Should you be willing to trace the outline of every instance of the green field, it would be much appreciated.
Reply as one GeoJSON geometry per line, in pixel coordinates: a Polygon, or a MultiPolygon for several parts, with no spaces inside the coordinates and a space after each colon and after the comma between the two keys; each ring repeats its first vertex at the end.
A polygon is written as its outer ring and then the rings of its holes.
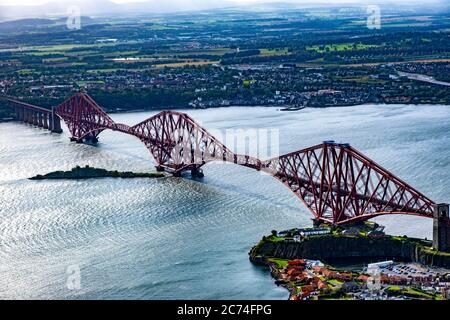
{"type": "Polygon", "coordinates": [[[289,53],[289,52],[288,48],[282,48],[280,49],[260,49],[260,55],[263,56],[277,56],[288,55],[289,53]]]}
{"type": "Polygon", "coordinates": [[[307,47],[307,50],[319,52],[318,53],[332,52],[347,51],[358,50],[362,50],[372,48],[381,47],[378,45],[359,44],[346,43],[348,44],[339,44],[319,45],[311,46],[307,47]]]}

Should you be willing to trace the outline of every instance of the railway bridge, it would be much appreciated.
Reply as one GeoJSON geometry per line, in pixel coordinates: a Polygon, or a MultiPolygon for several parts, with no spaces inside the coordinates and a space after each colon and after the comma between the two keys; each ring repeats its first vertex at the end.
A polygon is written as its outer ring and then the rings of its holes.
{"type": "MultiPolygon", "coordinates": [[[[61,132],[60,119],[64,121],[70,133],[71,140],[80,143],[87,141],[97,143],[99,134],[105,130],[113,130],[134,136],[145,144],[155,161],[157,170],[169,172],[178,177],[185,171],[189,171],[194,175],[202,175],[201,167],[212,161],[225,161],[266,173],[279,181],[291,191],[313,214],[315,221],[322,221],[338,225],[367,220],[382,215],[403,214],[432,218],[441,221],[440,226],[448,224],[448,205],[439,205],[419,191],[348,144],[340,144],[333,141],[327,141],[311,147],[299,150],[271,159],[262,160],[249,156],[234,153],[187,114],[173,111],[163,111],[133,126],[117,123],[86,93],[77,93],[56,107],[49,110],[7,98],[15,110],[17,120],[32,124],[56,132],[61,132]]],[[[450,248],[449,230],[441,228],[441,241],[450,248]]]]}

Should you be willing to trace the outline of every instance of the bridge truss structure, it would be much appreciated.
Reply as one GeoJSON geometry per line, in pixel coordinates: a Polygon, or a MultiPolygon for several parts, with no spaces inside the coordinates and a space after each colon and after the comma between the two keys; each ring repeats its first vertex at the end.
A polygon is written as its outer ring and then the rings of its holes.
{"type": "Polygon", "coordinates": [[[432,218],[436,203],[396,176],[348,144],[339,144],[332,141],[326,141],[321,144],[267,160],[262,160],[249,156],[234,153],[187,114],[173,111],[163,111],[133,126],[117,123],[86,93],[77,93],[55,108],[53,112],[65,122],[71,135],[71,140],[80,143],[84,141],[97,142],[99,133],[107,129],[121,132],[134,136],[143,142],[156,162],[158,171],[166,171],[178,176],[187,171],[200,175],[202,166],[213,161],[229,162],[266,173],[281,182],[297,196],[313,214],[316,221],[321,221],[338,225],[367,220],[381,215],[394,214],[413,215],[432,218]]]}

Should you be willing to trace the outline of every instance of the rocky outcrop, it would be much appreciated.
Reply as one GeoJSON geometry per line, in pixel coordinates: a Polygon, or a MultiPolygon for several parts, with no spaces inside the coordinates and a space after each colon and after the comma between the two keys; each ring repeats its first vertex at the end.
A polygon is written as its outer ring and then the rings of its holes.
{"type": "Polygon", "coordinates": [[[262,240],[258,245],[254,247],[250,253],[250,259],[256,263],[263,263],[266,257],[274,257],[282,259],[295,259],[300,258],[321,260],[325,262],[331,262],[339,260],[348,260],[366,262],[387,259],[393,259],[398,261],[413,262],[419,262],[427,265],[448,268],[450,268],[450,254],[431,250],[427,242],[421,240],[404,238],[388,237],[373,238],[369,237],[360,237],[327,235],[314,237],[309,238],[301,242],[287,241],[272,242],[267,240],[262,240]]]}
{"type": "Polygon", "coordinates": [[[114,178],[161,178],[166,176],[162,173],[156,172],[144,173],[124,172],[114,171],[110,171],[103,169],[98,168],[94,168],[87,166],[82,168],[78,166],[69,171],[57,171],[49,173],[45,175],[38,175],[34,177],[30,178],[30,180],[45,180],[68,179],[73,179],[78,180],[82,179],[105,178],[109,177],[114,178]]]}

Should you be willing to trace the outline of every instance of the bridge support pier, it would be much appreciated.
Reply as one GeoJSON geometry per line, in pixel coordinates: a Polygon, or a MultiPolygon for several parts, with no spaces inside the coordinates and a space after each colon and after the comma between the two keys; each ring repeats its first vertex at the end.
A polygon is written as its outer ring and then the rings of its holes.
{"type": "Polygon", "coordinates": [[[203,170],[200,168],[197,167],[191,170],[191,176],[197,178],[203,178],[204,176],[203,170]]]}
{"type": "Polygon", "coordinates": [[[49,126],[52,133],[62,133],[60,118],[55,114],[54,109],[53,107],[52,110],[51,114],[49,114],[49,126]]]}
{"type": "Polygon", "coordinates": [[[15,106],[14,109],[15,116],[15,120],[19,121],[23,121],[23,108],[19,107],[20,106],[15,106]]]}
{"type": "Polygon", "coordinates": [[[49,121],[49,118],[47,114],[43,114],[43,123],[42,127],[45,129],[49,129],[49,124],[47,123],[49,123],[48,119],[49,121]]]}
{"type": "Polygon", "coordinates": [[[75,137],[71,137],[70,140],[71,142],[75,142],[79,144],[83,143],[84,141],[83,139],[79,139],[75,137]]]}
{"type": "Polygon", "coordinates": [[[180,171],[176,171],[171,174],[175,177],[181,177],[182,176],[182,172],[180,171]]]}
{"type": "Polygon", "coordinates": [[[449,204],[442,203],[435,205],[433,217],[433,249],[444,252],[450,252],[450,225],[449,208],[449,204]]]}
{"type": "Polygon", "coordinates": [[[27,123],[32,126],[34,121],[34,112],[32,110],[28,110],[28,116],[27,123]]]}
{"type": "Polygon", "coordinates": [[[38,125],[41,129],[43,126],[43,120],[44,116],[43,113],[39,113],[38,116],[38,125]]]}
{"type": "Polygon", "coordinates": [[[23,121],[24,119],[24,108],[22,107],[17,107],[16,112],[18,122],[19,121],[23,121]]]}
{"type": "Polygon", "coordinates": [[[33,124],[34,126],[39,127],[39,113],[34,111],[33,112],[33,124]]]}
{"type": "Polygon", "coordinates": [[[313,227],[317,228],[320,227],[320,226],[323,222],[319,219],[315,218],[311,220],[313,221],[313,227]]]}
{"type": "Polygon", "coordinates": [[[15,100],[14,99],[6,98],[6,100],[9,104],[14,112],[14,116],[15,120],[20,121],[31,126],[45,129],[55,133],[62,133],[62,130],[59,116],[54,112],[54,108],[51,110],[37,106],[15,100]]]}
{"type": "Polygon", "coordinates": [[[31,126],[33,125],[34,119],[33,120],[34,116],[34,112],[31,110],[28,111],[28,116],[27,123],[31,126]]]}
{"type": "Polygon", "coordinates": [[[25,109],[24,110],[23,122],[27,124],[29,123],[29,110],[25,109]]]}
{"type": "Polygon", "coordinates": [[[98,139],[96,135],[93,134],[91,135],[86,136],[84,140],[87,142],[95,144],[96,142],[97,144],[99,140],[98,139]]]}
{"type": "Polygon", "coordinates": [[[32,123],[32,112],[30,110],[26,110],[25,123],[29,125],[33,124],[32,123]]]}

